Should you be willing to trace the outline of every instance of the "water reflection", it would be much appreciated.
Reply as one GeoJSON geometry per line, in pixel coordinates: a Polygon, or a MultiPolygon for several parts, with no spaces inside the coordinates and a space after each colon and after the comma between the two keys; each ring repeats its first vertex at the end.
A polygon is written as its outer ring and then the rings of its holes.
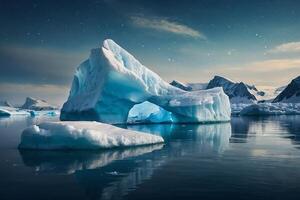
{"type": "Polygon", "coordinates": [[[174,159],[191,155],[217,156],[221,153],[225,151],[229,144],[229,139],[231,135],[231,128],[230,123],[224,123],[220,124],[198,125],[170,125],[132,126],[128,128],[162,135],[168,141],[164,144],[124,149],[122,150],[108,150],[100,152],[73,152],[19,151],[25,165],[34,169],[37,174],[53,173],[58,174],[71,174],[75,176],[77,181],[84,190],[89,199],[117,199],[136,189],[141,183],[151,178],[156,169],[161,168],[174,159]]]}
{"type": "Polygon", "coordinates": [[[114,161],[119,160],[125,159],[130,157],[134,157],[148,153],[162,148],[164,144],[158,144],[156,145],[146,146],[134,148],[129,148],[121,150],[116,150],[94,151],[40,151],[20,150],[23,161],[26,166],[34,167],[36,172],[47,173],[49,172],[52,173],[71,174],[77,172],[75,171],[94,169],[106,166],[114,161]]]}
{"type": "Polygon", "coordinates": [[[296,120],[300,120],[300,116],[265,116],[261,117],[232,117],[231,121],[232,129],[232,136],[230,140],[231,143],[244,143],[248,142],[249,137],[250,138],[262,136],[268,136],[277,135],[281,137],[285,137],[291,133],[295,134],[296,127],[298,123],[295,123],[296,120]]]}
{"type": "Polygon", "coordinates": [[[160,135],[164,138],[164,140],[168,142],[173,141],[179,140],[190,141],[200,147],[209,146],[208,149],[213,150],[218,152],[222,152],[228,146],[231,135],[231,123],[219,123],[217,124],[201,124],[203,125],[195,124],[174,124],[142,125],[136,125],[126,127],[129,129],[160,135]]]}

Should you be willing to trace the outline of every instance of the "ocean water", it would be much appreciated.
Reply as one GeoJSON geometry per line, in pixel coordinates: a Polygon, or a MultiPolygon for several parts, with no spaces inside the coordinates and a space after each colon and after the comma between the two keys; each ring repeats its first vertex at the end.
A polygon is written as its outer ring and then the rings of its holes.
{"type": "Polygon", "coordinates": [[[166,199],[252,199],[300,199],[300,116],[280,116],[278,117],[252,118],[233,117],[230,123],[212,124],[205,125],[189,124],[134,125],[126,128],[157,134],[163,136],[166,142],[163,144],[132,148],[96,151],[20,151],[16,148],[20,141],[20,134],[25,127],[44,121],[57,121],[56,117],[35,117],[0,118],[0,200],[28,199],[32,200],[39,199],[145,199],[153,200],[166,199]]]}

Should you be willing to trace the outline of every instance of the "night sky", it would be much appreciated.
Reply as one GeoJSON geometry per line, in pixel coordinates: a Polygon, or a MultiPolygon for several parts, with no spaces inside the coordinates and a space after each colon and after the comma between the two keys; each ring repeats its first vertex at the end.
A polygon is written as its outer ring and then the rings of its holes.
{"type": "Polygon", "coordinates": [[[300,1],[278,0],[267,1],[259,0],[255,1],[233,0],[220,1],[210,0],[195,1],[189,0],[176,1],[160,0],[110,0],[88,1],[57,1],[53,0],[45,1],[16,1],[12,0],[6,1],[0,0],[0,96],[0,100],[9,100],[15,103],[21,103],[27,95],[45,99],[52,103],[59,105],[66,100],[75,68],[89,55],[90,48],[99,47],[104,39],[111,38],[131,53],[144,64],[168,81],[175,79],[186,82],[206,82],[216,75],[222,75],[237,81],[243,81],[260,86],[270,86],[275,87],[285,85],[293,78],[300,75],[300,1]]]}

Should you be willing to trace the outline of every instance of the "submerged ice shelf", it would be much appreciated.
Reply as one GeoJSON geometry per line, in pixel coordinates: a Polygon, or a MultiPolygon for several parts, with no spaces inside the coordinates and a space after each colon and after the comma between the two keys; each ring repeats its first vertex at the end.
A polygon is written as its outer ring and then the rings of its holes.
{"type": "MultiPolygon", "coordinates": [[[[214,88],[209,90],[199,91],[185,91],[175,87],[164,81],[156,74],[143,65],[129,53],[111,40],[105,40],[102,47],[93,49],[88,59],[79,66],[76,71],[68,100],[65,102],[61,111],[61,120],[80,120],[97,121],[114,124],[127,122],[128,114],[134,105],[148,101],[158,106],[162,109],[170,113],[172,122],[205,122],[226,121],[230,120],[231,109],[228,97],[224,92],[222,88],[214,88]]],[[[165,115],[152,116],[152,120],[157,121],[164,121],[165,115]]],[[[162,114],[161,112],[156,114],[162,114]]]]}
{"type": "Polygon", "coordinates": [[[21,137],[21,142],[19,146],[20,149],[42,149],[46,150],[63,149],[102,149],[118,147],[124,147],[144,145],[159,143],[165,142],[162,137],[150,134],[119,128],[111,125],[98,122],[89,122],[79,121],[77,122],[47,122],[32,126],[24,130],[21,137]]]}

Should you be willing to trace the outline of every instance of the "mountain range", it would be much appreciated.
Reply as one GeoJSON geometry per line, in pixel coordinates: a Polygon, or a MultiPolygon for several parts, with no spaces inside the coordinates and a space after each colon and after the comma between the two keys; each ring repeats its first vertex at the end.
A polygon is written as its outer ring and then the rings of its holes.
{"type": "Polygon", "coordinates": [[[242,82],[235,82],[231,80],[221,76],[215,76],[207,83],[183,83],[179,81],[173,80],[170,84],[181,89],[188,91],[195,90],[210,89],[216,87],[222,87],[224,91],[230,98],[230,102],[234,104],[239,103],[249,104],[258,102],[271,102],[278,103],[276,102],[293,103],[300,103],[300,76],[292,80],[287,86],[283,86],[278,88],[261,88],[242,82]]]}

